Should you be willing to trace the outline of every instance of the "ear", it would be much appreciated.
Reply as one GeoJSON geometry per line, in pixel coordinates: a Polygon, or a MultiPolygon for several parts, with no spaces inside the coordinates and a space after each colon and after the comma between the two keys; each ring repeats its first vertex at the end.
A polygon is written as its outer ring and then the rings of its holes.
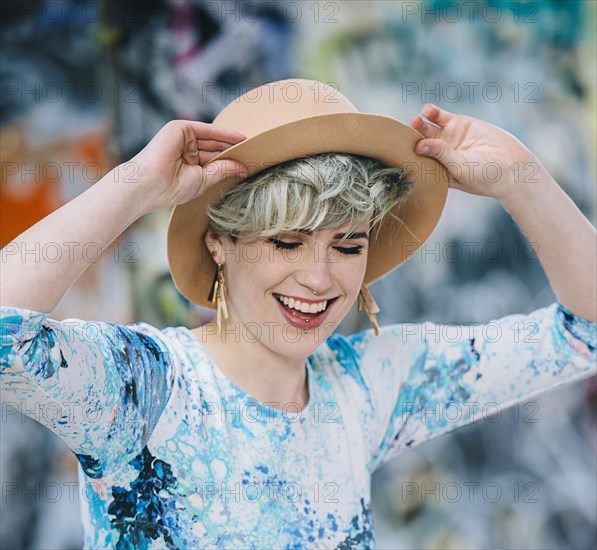
{"type": "Polygon", "coordinates": [[[220,236],[214,232],[209,228],[204,237],[205,244],[210,252],[215,263],[224,263],[224,244],[220,236]]]}

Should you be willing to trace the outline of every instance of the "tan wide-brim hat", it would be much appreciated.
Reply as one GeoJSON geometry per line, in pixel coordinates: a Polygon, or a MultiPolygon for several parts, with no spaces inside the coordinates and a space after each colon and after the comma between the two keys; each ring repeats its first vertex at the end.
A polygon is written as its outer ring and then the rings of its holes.
{"type": "MultiPolygon", "coordinates": [[[[364,282],[368,284],[382,277],[407,260],[427,240],[439,221],[447,197],[448,177],[445,168],[434,159],[419,156],[414,153],[415,144],[424,137],[412,128],[390,117],[360,113],[348,99],[334,87],[312,80],[291,79],[270,83],[251,90],[230,103],[216,117],[212,124],[241,132],[248,138],[219,154],[213,160],[233,159],[248,167],[248,177],[274,165],[305,156],[331,152],[355,154],[373,158],[389,166],[403,167],[407,170],[412,189],[406,200],[392,210],[393,216],[386,215],[370,238],[367,267],[364,282]]],[[[231,186],[240,181],[237,177],[229,177],[200,196],[173,209],[168,226],[167,244],[169,265],[175,285],[186,298],[202,306],[214,307],[208,299],[216,272],[216,265],[203,240],[208,226],[207,207],[219,200],[231,186]]]]}

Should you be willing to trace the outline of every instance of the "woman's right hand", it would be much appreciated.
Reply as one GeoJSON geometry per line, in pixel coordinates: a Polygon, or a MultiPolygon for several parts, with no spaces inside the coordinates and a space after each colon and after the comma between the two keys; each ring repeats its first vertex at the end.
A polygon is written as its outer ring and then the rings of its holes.
{"type": "Polygon", "coordinates": [[[236,131],[219,127],[203,122],[176,120],[167,123],[139,153],[128,162],[122,165],[122,173],[134,174],[135,184],[144,185],[143,195],[150,202],[146,206],[147,211],[185,203],[199,196],[209,187],[231,175],[246,176],[246,170],[244,166],[232,160],[217,161],[206,166],[217,154],[244,140],[245,136],[236,131]]]}
{"type": "Polygon", "coordinates": [[[3,248],[3,263],[1,271],[1,305],[51,313],[68,289],[98,256],[89,256],[88,246],[104,251],[123,231],[143,215],[155,209],[188,202],[225,177],[236,174],[242,176],[245,167],[231,160],[208,163],[214,156],[246,138],[242,134],[205,123],[186,121],[173,121],[166,124],[142,151],[130,161],[115,168],[84,192],[35,224],[3,248]],[[51,250],[52,254],[44,254],[45,249],[51,250]],[[32,255],[26,251],[38,251],[32,255]]]}

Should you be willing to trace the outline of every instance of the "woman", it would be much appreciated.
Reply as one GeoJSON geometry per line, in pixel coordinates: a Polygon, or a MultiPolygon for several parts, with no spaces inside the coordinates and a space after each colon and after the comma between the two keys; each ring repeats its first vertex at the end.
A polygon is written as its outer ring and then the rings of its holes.
{"type": "Polygon", "coordinates": [[[131,223],[154,208],[176,205],[168,231],[170,268],[179,290],[195,303],[217,307],[217,321],[191,331],[183,327],[159,330],[146,324],[128,327],[71,320],[56,322],[47,316],[86,266],[83,258],[65,254],[65,261],[34,263],[17,254],[7,258],[2,275],[2,383],[7,395],[24,403],[76,453],[82,467],[80,475],[87,547],[370,548],[374,542],[369,503],[371,473],[400,452],[492,412],[485,404],[504,406],[595,373],[595,231],[534,156],[511,135],[486,123],[427,105],[409,128],[391,118],[360,114],[341,93],[314,81],[294,80],[272,83],[242,96],[221,112],[213,125],[184,121],[169,122],[135,158],[114,170],[90,189],[24,233],[9,246],[30,248],[37,242],[99,242],[106,247],[131,223]],[[422,244],[437,224],[445,199],[449,175],[451,187],[499,199],[533,243],[559,302],[528,316],[513,316],[479,327],[460,327],[458,337],[446,341],[432,324],[376,327],[376,305],[365,286],[398,266],[422,244]],[[357,298],[371,318],[373,329],[348,338],[333,333],[357,298]],[[58,406],[61,414],[43,415],[48,405],[58,406]]]}

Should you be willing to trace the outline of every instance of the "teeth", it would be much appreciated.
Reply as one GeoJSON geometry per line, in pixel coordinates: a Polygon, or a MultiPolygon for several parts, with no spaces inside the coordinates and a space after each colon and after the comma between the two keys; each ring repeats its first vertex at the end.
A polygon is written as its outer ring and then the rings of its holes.
{"type": "Polygon", "coordinates": [[[302,302],[299,300],[280,295],[277,295],[278,300],[288,307],[304,313],[317,313],[326,309],[328,303],[327,300],[315,303],[302,302]]]}

